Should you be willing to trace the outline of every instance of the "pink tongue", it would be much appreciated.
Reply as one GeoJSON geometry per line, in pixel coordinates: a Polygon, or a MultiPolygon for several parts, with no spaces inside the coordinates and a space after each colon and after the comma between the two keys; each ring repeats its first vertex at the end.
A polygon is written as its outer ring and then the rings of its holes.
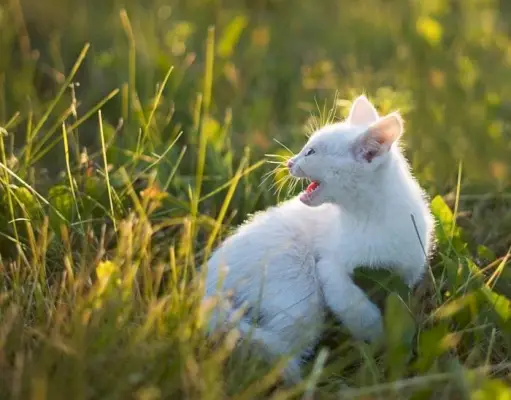
{"type": "Polygon", "coordinates": [[[307,188],[306,191],[306,193],[310,193],[316,189],[319,185],[318,183],[313,181],[307,188]]]}

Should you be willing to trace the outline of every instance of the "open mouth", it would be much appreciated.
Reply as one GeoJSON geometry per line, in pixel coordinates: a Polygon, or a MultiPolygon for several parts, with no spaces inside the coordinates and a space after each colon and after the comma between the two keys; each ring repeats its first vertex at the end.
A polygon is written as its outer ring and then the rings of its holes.
{"type": "Polygon", "coordinates": [[[308,186],[304,192],[299,197],[302,202],[306,204],[310,204],[314,197],[317,195],[321,188],[321,183],[317,181],[312,181],[308,186]]]}

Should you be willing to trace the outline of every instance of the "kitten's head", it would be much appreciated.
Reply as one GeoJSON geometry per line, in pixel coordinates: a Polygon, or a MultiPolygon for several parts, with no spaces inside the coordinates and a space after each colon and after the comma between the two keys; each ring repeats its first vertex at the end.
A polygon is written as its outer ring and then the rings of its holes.
{"type": "Polygon", "coordinates": [[[373,184],[376,171],[388,162],[395,154],[393,145],[401,136],[403,129],[403,123],[401,117],[397,111],[380,118],[375,108],[365,96],[360,96],[353,103],[348,117],[345,121],[325,126],[314,133],[299,153],[288,161],[288,166],[291,174],[295,177],[308,179],[312,182],[306,190],[299,196],[302,202],[310,206],[318,206],[324,203],[333,202],[342,202],[344,197],[354,199],[362,187],[373,184]]]}

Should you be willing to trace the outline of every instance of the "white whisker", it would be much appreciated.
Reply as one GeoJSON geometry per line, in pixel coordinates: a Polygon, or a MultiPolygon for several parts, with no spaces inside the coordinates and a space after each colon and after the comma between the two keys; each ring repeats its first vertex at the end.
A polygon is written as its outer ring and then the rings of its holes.
{"type": "Polygon", "coordinates": [[[265,154],[266,157],[271,157],[278,158],[287,159],[288,157],[283,155],[277,154],[265,154]]]}
{"type": "Polygon", "coordinates": [[[273,140],[280,145],[285,149],[290,152],[293,157],[294,155],[293,151],[292,151],[286,146],[277,139],[275,137],[273,140]]]}

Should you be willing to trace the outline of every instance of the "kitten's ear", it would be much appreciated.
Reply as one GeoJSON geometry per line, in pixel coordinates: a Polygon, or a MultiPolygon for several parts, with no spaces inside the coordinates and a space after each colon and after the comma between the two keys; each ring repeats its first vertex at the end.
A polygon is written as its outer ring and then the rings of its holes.
{"type": "Polygon", "coordinates": [[[394,112],[380,119],[371,125],[368,129],[356,142],[354,146],[354,153],[357,160],[370,162],[377,157],[387,153],[390,149],[394,142],[396,142],[402,134],[403,130],[403,121],[401,116],[398,112],[394,112]]]}
{"type": "Polygon", "coordinates": [[[365,95],[361,95],[355,99],[351,107],[347,122],[352,125],[368,125],[378,120],[379,116],[375,108],[365,95]]]}

